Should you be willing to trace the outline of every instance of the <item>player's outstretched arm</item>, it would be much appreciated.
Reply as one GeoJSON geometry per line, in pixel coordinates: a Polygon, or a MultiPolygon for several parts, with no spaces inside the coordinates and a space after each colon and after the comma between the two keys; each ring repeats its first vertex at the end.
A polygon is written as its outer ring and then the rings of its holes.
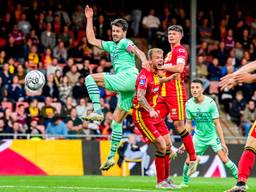
{"type": "Polygon", "coordinates": [[[240,68],[240,69],[235,72],[231,74],[225,75],[227,76],[222,77],[220,82],[219,85],[221,88],[222,89],[228,88],[229,89],[233,88],[235,86],[240,83],[251,83],[256,82],[256,75],[254,74],[249,74],[252,72],[256,70],[256,61],[253,61],[240,68]]]}
{"type": "Polygon", "coordinates": [[[160,82],[160,83],[164,83],[170,81],[174,79],[178,79],[180,76],[180,74],[178,73],[174,73],[176,74],[173,74],[165,78],[164,76],[164,78],[162,77],[159,78],[160,82]]]}
{"type": "Polygon", "coordinates": [[[219,137],[223,148],[226,153],[228,154],[228,149],[226,145],[224,137],[223,130],[220,123],[219,118],[215,118],[217,119],[214,119],[214,123],[216,128],[217,133],[219,137]]]}
{"type": "Polygon", "coordinates": [[[182,73],[184,69],[185,65],[186,64],[182,62],[178,62],[180,63],[177,63],[177,65],[168,64],[164,64],[161,68],[161,69],[172,72],[177,73],[182,73]]]}
{"type": "Polygon", "coordinates": [[[86,23],[86,36],[89,43],[100,48],[102,48],[101,41],[102,40],[96,39],[93,27],[93,9],[87,5],[85,9],[85,14],[87,22],[86,23]]]}
{"type": "Polygon", "coordinates": [[[146,56],[144,52],[139,49],[136,45],[132,45],[134,46],[131,46],[129,51],[133,53],[140,59],[142,63],[142,67],[145,68],[150,69],[149,63],[146,56]]]}

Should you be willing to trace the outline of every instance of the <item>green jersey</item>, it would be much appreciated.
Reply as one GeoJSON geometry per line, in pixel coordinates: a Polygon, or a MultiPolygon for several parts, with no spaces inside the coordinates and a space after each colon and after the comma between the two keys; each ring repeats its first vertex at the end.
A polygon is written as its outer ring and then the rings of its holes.
{"type": "Polygon", "coordinates": [[[135,60],[135,55],[131,52],[129,52],[129,48],[132,46],[134,46],[134,43],[130,40],[126,39],[122,39],[117,43],[116,43],[112,41],[102,41],[102,49],[110,53],[111,59],[112,64],[116,73],[125,71],[130,70],[138,70],[136,69],[135,60]]]}
{"type": "Polygon", "coordinates": [[[189,120],[194,120],[195,122],[195,133],[199,140],[208,140],[216,136],[217,134],[216,128],[214,123],[214,119],[219,118],[219,113],[215,101],[211,98],[207,96],[204,96],[204,101],[201,103],[196,103],[195,99],[191,98],[187,101],[186,106],[186,118],[189,120]]]}

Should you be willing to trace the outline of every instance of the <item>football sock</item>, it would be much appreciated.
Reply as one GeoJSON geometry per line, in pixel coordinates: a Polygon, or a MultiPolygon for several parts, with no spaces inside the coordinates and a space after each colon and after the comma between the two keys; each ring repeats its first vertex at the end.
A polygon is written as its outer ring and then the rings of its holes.
{"type": "Polygon", "coordinates": [[[193,142],[192,141],[192,137],[186,129],[185,129],[180,133],[179,134],[181,137],[181,139],[185,147],[187,152],[189,155],[190,161],[195,161],[197,157],[196,156],[196,155],[193,142]]]}
{"type": "Polygon", "coordinates": [[[165,179],[167,179],[170,175],[170,165],[171,161],[170,160],[170,156],[171,152],[169,148],[167,151],[166,149],[165,160],[165,179]]]}
{"type": "Polygon", "coordinates": [[[113,120],[111,125],[112,129],[112,135],[111,146],[110,153],[108,157],[108,159],[109,159],[113,158],[118,148],[120,142],[122,138],[122,123],[117,123],[117,122],[113,120]]]}
{"type": "Polygon", "coordinates": [[[227,167],[229,169],[232,176],[237,179],[238,177],[238,169],[236,165],[230,160],[226,163],[225,162],[225,167],[227,167]]]}
{"type": "Polygon", "coordinates": [[[183,168],[183,175],[182,173],[183,177],[183,183],[188,184],[188,183],[190,179],[191,178],[187,175],[188,171],[188,167],[189,167],[187,163],[185,161],[183,168]]]}
{"type": "Polygon", "coordinates": [[[249,176],[255,162],[255,154],[254,149],[248,148],[250,147],[246,147],[240,159],[238,166],[238,182],[246,182],[249,176]]]}
{"type": "Polygon", "coordinates": [[[100,98],[99,89],[94,79],[91,75],[88,75],[85,80],[85,84],[87,88],[89,95],[90,98],[93,104],[94,110],[95,112],[100,114],[101,112],[102,114],[100,102],[100,98]]]}
{"type": "Polygon", "coordinates": [[[164,181],[165,177],[165,170],[166,172],[165,165],[165,154],[161,152],[157,151],[156,150],[155,157],[155,163],[156,169],[157,183],[159,183],[163,181],[164,181]]]}

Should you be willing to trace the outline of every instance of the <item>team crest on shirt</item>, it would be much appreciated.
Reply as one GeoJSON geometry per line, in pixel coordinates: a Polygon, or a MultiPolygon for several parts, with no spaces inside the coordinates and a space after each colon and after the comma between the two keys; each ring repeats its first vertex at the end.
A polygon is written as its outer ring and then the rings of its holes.
{"type": "Polygon", "coordinates": [[[176,115],[177,113],[176,109],[172,109],[171,112],[172,115],[176,115]]]}
{"type": "Polygon", "coordinates": [[[146,79],[141,79],[139,82],[139,83],[141,86],[145,85],[146,81],[146,79]]]}

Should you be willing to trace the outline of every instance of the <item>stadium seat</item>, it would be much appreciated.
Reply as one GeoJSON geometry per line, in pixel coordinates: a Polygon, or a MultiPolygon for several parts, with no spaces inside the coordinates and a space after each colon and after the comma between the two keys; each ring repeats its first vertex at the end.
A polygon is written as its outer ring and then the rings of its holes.
{"type": "Polygon", "coordinates": [[[3,101],[2,104],[2,106],[5,110],[6,108],[10,109],[11,113],[13,110],[13,104],[11,102],[7,101],[3,101]]]}
{"type": "Polygon", "coordinates": [[[134,163],[140,163],[141,171],[141,176],[144,176],[144,169],[142,163],[142,159],[129,159],[125,158],[123,162],[122,169],[122,176],[127,176],[126,170],[130,167],[128,167],[129,163],[133,162],[134,163]]]}

